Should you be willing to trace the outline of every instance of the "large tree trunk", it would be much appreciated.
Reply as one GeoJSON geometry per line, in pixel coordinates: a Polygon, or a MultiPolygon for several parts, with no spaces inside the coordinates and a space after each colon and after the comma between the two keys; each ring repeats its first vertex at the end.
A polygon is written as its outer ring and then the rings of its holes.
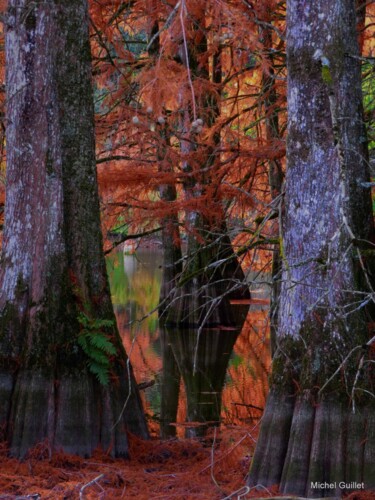
{"type": "Polygon", "coordinates": [[[273,362],[271,387],[248,483],[266,485],[279,484],[282,492],[316,497],[330,496],[343,490],[357,489],[353,486],[340,486],[339,481],[364,483],[365,488],[375,488],[375,452],[373,387],[365,310],[369,290],[364,274],[366,240],[370,240],[373,228],[369,187],[365,184],[368,180],[367,144],[362,115],[361,79],[356,32],[355,0],[317,0],[313,2],[289,0],[287,5],[288,123],[287,168],[285,202],[285,217],[283,221],[283,272],[276,355],[273,362]],[[335,483],[320,487],[316,483],[335,483]]]}
{"type": "Polygon", "coordinates": [[[126,455],[128,451],[126,430],[147,437],[147,431],[140,399],[126,355],[117,331],[109,293],[102,248],[96,175],[90,52],[88,26],[88,6],[86,0],[51,0],[47,2],[33,2],[26,0],[9,0],[8,5],[6,42],[7,74],[7,185],[0,300],[0,423],[13,455],[24,456],[28,449],[46,438],[51,449],[62,449],[67,452],[88,455],[99,445],[117,455],[126,455]],[[103,337],[115,347],[117,354],[95,350],[95,341],[103,341],[103,337]],[[89,345],[85,352],[81,344],[85,333],[89,345]],[[101,373],[103,384],[96,381],[95,370],[101,373]],[[94,363],[95,356],[102,360],[94,363]]]}

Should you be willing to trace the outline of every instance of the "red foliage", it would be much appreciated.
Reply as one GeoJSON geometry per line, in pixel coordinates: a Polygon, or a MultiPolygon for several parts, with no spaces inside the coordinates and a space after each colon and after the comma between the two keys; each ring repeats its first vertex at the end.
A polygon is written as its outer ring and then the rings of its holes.
{"type": "Polygon", "coordinates": [[[218,213],[217,206],[226,207],[229,219],[238,226],[244,225],[243,216],[248,224],[269,198],[267,162],[284,159],[285,147],[282,137],[267,137],[265,122],[267,113],[280,114],[284,105],[284,78],[275,80],[278,98],[265,112],[264,103],[271,89],[263,88],[262,75],[270,72],[269,50],[283,53],[284,5],[272,0],[250,3],[223,0],[212,2],[201,0],[166,3],[159,0],[131,2],[131,8],[122,10],[120,1],[92,3],[94,70],[101,94],[97,125],[100,188],[105,210],[105,229],[118,224],[120,219],[131,220],[133,231],[154,226],[156,220],[178,212],[182,225],[190,212],[199,212],[208,220],[218,213]],[[158,192],[162,185],[174,185],[177,189],[177,199],[171,202],[161,201],[158,192]],[[260,35],[266,29],[270,29],[274,47],[266,47],[260,35]],[[202,124],[195,125],[198,118],[202,124]]]}

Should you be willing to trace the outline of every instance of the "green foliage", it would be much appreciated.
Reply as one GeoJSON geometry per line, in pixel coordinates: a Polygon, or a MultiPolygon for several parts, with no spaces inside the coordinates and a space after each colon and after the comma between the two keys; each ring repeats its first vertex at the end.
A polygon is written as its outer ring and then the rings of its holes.
{"type": "Polygon", "coordinates": [[[78,343],[88,359],[87,364],[90,372],[94,374],[98,380],[103,385],[107,385],[109,381],[109,376],[110,356],[116,355],[116,349],[103,330],[112,327],[114,323],[112,320],[96,319],[91,318],[82,311],[77,318],[82,328],[78,338],[78,343]]]}
{"type": "Polygon", "coordinates": [[[232,353],[229,363],[229,367],[237,368],[241,365],[242,365],[244,361],[243,357],[235,353],[232,353]]]}
{"type": "Polygon", "coordinates": [[[368,138],[369,144],[370,156],[372,156],[372,153],[375,149],[375,80],[374,75],[375,71],[375,67],[374,63],[367,62],[362,65],[362,83],[363,99],[366,121],[368,138]]]}
{"type": "Polygon", "coordinates": [[[124,217],[121,215],[117,218],[116,222],[115,227],[111,229],[111,233],[120,235],[124,236],[128,235],[129,225],[125,221],[124,217]]]}
{"type": "Polygon", "coordinates": [[[325,83],[329,86],[333,85],[333,81],[331,73],[328,65],[324,64],[322,64],[322,70],[321,68],[322,74],[322,78],[325,83]]]}
{"type": "MultiPolygon", "coordinates": [[[[158,323],[157,316],[157,312],[150,316],[149,312],[153,310],[157,307],[159,301],[160,287],[162,275],[161,265],[162,263],[162,254],[158,252],[141,251],[134,255],[124,255],[122,251],[112,254],[106,259],[111,291],[112,302],[116,308],[127,311],[127,317],[129,322],[145,318],[142,324],[141,330],[152,334],[156,332],[158,323]]],[[[139,332],[139,324],[134,322],[130,329],[139,332]]]]}

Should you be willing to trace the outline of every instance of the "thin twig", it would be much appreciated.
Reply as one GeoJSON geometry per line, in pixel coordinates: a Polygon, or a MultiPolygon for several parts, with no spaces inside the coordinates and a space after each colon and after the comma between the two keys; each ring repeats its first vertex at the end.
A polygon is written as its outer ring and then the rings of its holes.
{"type": "Polygon", "coordinates": [[[184,22],[184,12],[187,17],[187,10],[186,5],[184,0],[180,10],[180,19],[181,27],[183,38],[183,42],[186,61],[186,66],[189,85],[191,89],[192,97],[192,104],[193,118],[194,122],[197,119],[195,95],[194,88],[191,75],[189,58],[189,54],[187,40],[185,27],[184,22]]]}
{"type": "MultiPolygon", "coordinates": [[[[357,345],[351,350],[333,374],[325,383],[321,388],[318,393],[320,395],[328,384],[332,381],[335,376],[339,373],[341,369],[346,363],[352,355],[353,354],[357,351],[364,348],[363,347],[362,345],[357,345]]],[[[368,348],[369,347],[375,342],[375,336],[374,336],[365,344],[368,348]]]]}
{"type": "MultiPolygon", "coordinates": [[[[249,437],[254,441],[255,441],[249,433],[245,433],[247,434],[245,435],[222,456],[218,459],[217,458],[216,463],[218,463],[228,456],[233,450],[237,447],[248,437],[249,437]]],[[[207,466],[203,468],[200,472],[201,473],[205,472],[207,469],[211,467],[211,462],[210,465],[207,466]]]]}
{"type": "Polygon", "coordinates": [[[210,472],[211,478],[216,487],[217,487],[222,494],[225,494],[223,490],[220,487],[215,477],[214,476],[214,467],[215,463],[214,456],[214,450],[216,442],[216,435],[217,429],[215,426],[214,431],[214,436],[212,445],[211,450],[211,455],[210,472]]]}
{"type": "Polygon", "coordinates": [[[104,477],[104,474],[101,474],[95,478],[81,487],[79,495],[80,500],[83,500],[84,498],[84,490],[90,486],[97,483],[98,481],[104,477]]]}
{"type": "Polygon", "coordinates": [[[147,51],[149,50],[155,40],[155,39],[159,37],[162,31],[164,31],[169,28],[170,25],[173,19],[173,18],[177,12],[181,2],[181,0],[177,2],[177,3],[168,17],[162,28],[158,32],[154,34],[148,43],[146,50],[147,51]]]}

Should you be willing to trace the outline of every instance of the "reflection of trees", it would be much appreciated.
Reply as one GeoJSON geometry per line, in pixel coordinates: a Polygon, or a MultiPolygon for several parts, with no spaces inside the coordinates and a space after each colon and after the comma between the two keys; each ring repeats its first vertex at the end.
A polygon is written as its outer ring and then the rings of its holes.
{"type": "Polygon", "coordinates": [[[251,309],[247,317],[241,333],[236,342],[233,354],[228,366],[227,375],[228,380],[223,391],[223,409],[225,421],[237,424],[246,422],[257,423],[263,412],[257,408],[264,408],[268,390],[268,375],[271,358],[269,348],[269,336],[268,307],[254,310],[254,305],[251,309]]]}
{"type": "MultiPolygon", "coordinates": [[[[238,424],[259,418],[261,412],[252,406],[264,407],[268,384],[267,375],[269,364],[267,310],[262,303],[260,310],[254,303],[239,336],[238,334],[244,321],[243,317],[238,319],[238,330],[203,330],[198,348],[197,373],[192,377],[194,353],[198,330],[183,331],[189,338],[181,339],[182,331],[177,331],[172,327],[160,328],[158,337],[157,313],[147,317],[145,321],[129,325],[130,319],[140,319],[157,306],[161,272],[158,266],[158,258],[163,254],[153,251],[141,251],[139,260],[133,256],[128,256],[137,266],[126,267],[133,269],[132,276],[126,273],[122,251],[108,264],[111,281],[111,290],[115,305],[118,323],[125,347],[131,354],[131,359],[138,381],[143,382],[156,378],[156,383],[153,388],[148,388],[141,394],[148,413],[153,417],[160,418],[160,433],[163,438],[176,436],[176,426],[170,424],[176,422],[184,422],[187,413],[187,421],[218,421],[221,414],[225,421],[238,424]],[[192,394],[192,388],[198,387],[207,394],[197,397],[192,394]],[[181,375],[179,366],[185,374],[184,386],[181,386],[181,375]],[[218,366],[209,358],[220,357],[218,366]],[[182,355],[184,347],[183,341],[188,344],[187,351],[182,355]],[[198,415],[193,415],[194,405],[198,407],[198,415]],[[203,412],[213,406],[216,412],[203,412]],[[235,341],[234,355],[230,354],[235,341]],[[185,392],[188,400],[186,409],[185,392]],[[223,351],[229,354],[223,356],[223,351]]],[[[241,306],[245,309],[244,316],[247,312],[247,306],[241,306]]]]}
{"type": "Polygon", "coordinates": [[[177,368],[182,377],[185,386],[187,402],[187,422],[201,423],[204,425],[188,427],[187,432],[188,437],[204,435],[210,425],[216,425],[220,422],[222,392],[229,360],[235,343],[243,325],[248,306],[235,306],[233,311],[237,321],[236,329],[182,329],[162,328],[161,333],[163,340],[163,380],[165,385],[162,390],[162,432],[173,436],[173,431],[166,431],[169,422],[176,420],[178,401],[179,378],[177,368]]]}
{"type": "Polygon", "coordinates": [[[107,261],[107,267],[110,278],[112,300],[115,308],[126,312],[125,319],[125,323],[146,318],[145,323],[150,332],[155,332],[157,325],[157,318],[156,314],[150,315],[150,311],[154,311],[158,304],[161,276],[161,272],[159,268],[159,262],[161,262],[162,256],[160,252],[140,252],[136,255],[124,255],[122,251],[117,253],[107,261]]]}
{"type": "Polygon", "coordinates": [[[163,439],[176,436],[176,427],[169,425],[173,422],[176,422],[180,391],[180,381],[181,375],[169,340],[169,336],[165,328],[161,327],[160,330],[160,336],[162,352],[161,390],[160,426],[160,435],[163,439]]]}

